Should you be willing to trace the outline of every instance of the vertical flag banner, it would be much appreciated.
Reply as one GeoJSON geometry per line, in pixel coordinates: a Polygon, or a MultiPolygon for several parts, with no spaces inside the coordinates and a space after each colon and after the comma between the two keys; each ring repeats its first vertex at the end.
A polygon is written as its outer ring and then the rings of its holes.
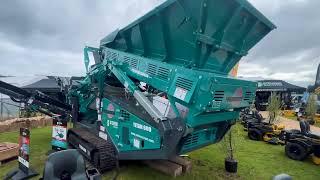
{"type": "Polygon", "coordinates": [[[240,63],[236,64],[230,72],[229,74],[233,77],[237,77],[238,74],[239,64],[240,63]]]}
{"type": "Polygon", "coordinates": [[[30,146],[30,133],[29,129],[25,128],[20,128],[19,148],[19,155],[18,159],[19,163],[19,168],[26,173],[28,173],[29,169],[29,164],[30,146]]]}

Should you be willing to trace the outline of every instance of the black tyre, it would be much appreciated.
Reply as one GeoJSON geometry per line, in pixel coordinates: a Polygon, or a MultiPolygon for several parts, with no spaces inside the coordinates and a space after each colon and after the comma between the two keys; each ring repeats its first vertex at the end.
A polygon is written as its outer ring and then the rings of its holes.
{"type": "Polygon", "coordinates": [[[320,158],[320,145],[315,145],[314,148],[314,154],[315,156],[320,158]]]}
{"type": "Polygon", "coordinates": [[[310,125],[315,125],[315,120],[311,120],[311,119],[307,121],[310,125]]]}
{"type": "Polygon", "coordinates": [[[248,128],[248,124],[249,123],[245,122],[244,121],[243,126],[246,130],[248,128]]]}
{"type": "Polygon", "coordinates": [[[284,141],[286,140],[289,133],[285,132],[287,131],[282,131],[279,135],[279,140],[284,141]]]}
{"type": "Polygon", "coordinates": [[[287,131],[292,134],[297,134],[301,133],[301,131],[296,129],[292,129],[292,130],[287,131]]]}
{"type": "Polygon", "coordinates": [[[290,158],[294,160],[298,160],[301,161],[305,159],[306,159],[306,158],[309,154],[308,150],[304,147],[301,145],[297,143],[290,143],[290,142],[286,144],[285,149],[286,155],[290,158]]]}
{"type": "Polygon", "coordinates": [[[257,129],[249,129],[248,131],[248,135],[249,139],[257,141],[261,141],[263,137],[262,132],[261,132],[257,129]]]}

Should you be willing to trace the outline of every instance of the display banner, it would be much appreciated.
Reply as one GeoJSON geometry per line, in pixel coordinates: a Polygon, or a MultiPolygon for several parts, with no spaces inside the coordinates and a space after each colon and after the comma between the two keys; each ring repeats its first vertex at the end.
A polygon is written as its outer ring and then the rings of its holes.
{"type": "Polygon", "coordinates": [[[20,168],[23,172],[28,173],[29,169],[29,164],[30,146],[30,132],[28,128],[20,128],[19,146],[19,154],[18,158],[19,164],[19,170],[20,168]]]}
{"type": "Polygon", "coordinates": [[[51,144],[53,149],[56,150],[63,150],[67,149],[67,121],[59,119],[61,118],[57,118],[59,117],[53,119],[52,136],[52,140],[51,144]]]}

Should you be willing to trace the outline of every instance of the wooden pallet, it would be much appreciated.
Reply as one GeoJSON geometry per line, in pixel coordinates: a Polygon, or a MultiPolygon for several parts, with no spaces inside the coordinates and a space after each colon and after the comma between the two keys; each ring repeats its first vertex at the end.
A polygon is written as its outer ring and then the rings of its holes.
{"type": "Polygon", "coordinates": [[[172,158],[169,160],[153,160],[143,161],[143,163],[147,165],[151,168],[161,172],[167,175],[175,177],[180,176],[187,173],[191,172],[192,166],[191,161],[187,160],[187,159],[177,156],[173,158],[172,158]]]}
{"type": "Polygon", "coordinates": [[[7,161],[5,160],[13,159],[18,156],[19,145],[14,143],[0,143],[0,164],[1,166],[2,162],[7,161]]]}

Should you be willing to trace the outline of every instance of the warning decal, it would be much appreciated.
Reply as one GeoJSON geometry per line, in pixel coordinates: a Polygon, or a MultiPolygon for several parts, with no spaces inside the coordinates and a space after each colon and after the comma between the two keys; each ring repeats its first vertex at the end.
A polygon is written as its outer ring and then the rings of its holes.
{"type": "Polygon", "coordinates": [[[181,100],[184,100],[188,92],[188,91],[182,88],[178,87],[177,86],[174,93],[174,97],[175,97],[181,100]]]}
{"type": "Polygon", "coordinates": [[[107,108],[107,115],[109,119],[113,118],[115,114],[115,109],[112,103],[110,103],[107,108]]]}

